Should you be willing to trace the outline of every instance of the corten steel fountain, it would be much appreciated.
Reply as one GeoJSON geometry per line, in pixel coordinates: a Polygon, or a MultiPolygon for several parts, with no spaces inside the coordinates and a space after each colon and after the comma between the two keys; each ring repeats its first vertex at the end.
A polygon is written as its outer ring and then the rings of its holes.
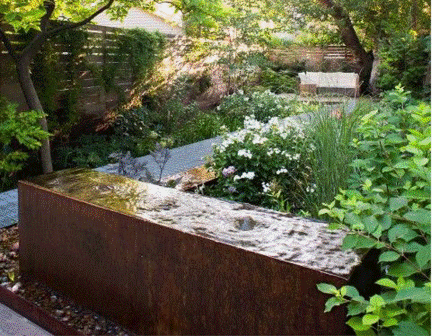
{"type": "Polygon", "coordinates": [[[345,333],[345,311],[340,307],[330,313],[323,313],[327,297],[316,289],[316,283],[327,282],[340,286],[346,284],[353,269],[361,261],[355,253],[339,250],[343,233],[327,231],[325,224],[249,205],[224,201],[135,181],[124,177],[87,170],[68,170],[47,175],[19,184],[20,267],[24,278],[38,280],[72,297],[75,301],[110,317],[141,334],[248,334],[333,335],[345,333]]]}

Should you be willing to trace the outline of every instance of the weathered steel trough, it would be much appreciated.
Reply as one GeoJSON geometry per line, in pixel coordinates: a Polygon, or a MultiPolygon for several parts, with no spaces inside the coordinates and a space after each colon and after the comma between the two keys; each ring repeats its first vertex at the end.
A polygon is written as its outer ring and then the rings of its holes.
{"type": "Polygon", "coordinates": [[[328,314],[323,312],[327,297],[315,288],[318,283],[329,282],[339,286],[346,283],[352,270],[360,261],[356,254],[339,250],[343,233],[326,231],[326,224],[244,204],[223,201],[131,180],[124,177],[87,170],[70,170],[47,175],[19,184],[20,267],[24,277],[38,280],[70,296],[78,302],[114,319],[141,334],[279,334],[304,335],[345,333],[345,315],[342,307],[328,314]]]}

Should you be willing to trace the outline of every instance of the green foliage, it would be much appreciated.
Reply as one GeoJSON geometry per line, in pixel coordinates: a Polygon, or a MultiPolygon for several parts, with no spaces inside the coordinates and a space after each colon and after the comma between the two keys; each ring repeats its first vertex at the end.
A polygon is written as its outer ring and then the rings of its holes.
{"type": "Polygon", "coordinates": [[[314,113],[307,128],[307,136],[312,145],[311,160],[311,177],[313,181],[309,187],[313,192],[305,192],[304,196],[306,204],[305,210],[309,211],[312,215],[316,216],[323,203],[330,203],[338,193],[340,189],[345,189],[352,170],[351,164],[354,157],[354,152],[350,146],[354,136],[354,132],[358,123],[358,118],[363,112],[362,108],[358,108],[350,114],[346,114],[345,109],[341,107],[332,110],[323,106],[318,107],[319,112],[314,113]]]}
{"type": "Polygon", "coordinates": [[[285,121],[282,127],[282,121],[275,117],[271,119],[267,125],[259,122],[252,117],[246,117],[244,123],[244,129],[232,134],[224,134],[222,143],[216,146],[209,166],[216,172],[218,181],[216,185],[207,189],[207,193],[228,198],[234,200],[275,208],[282,211],[288,211],[292,208],[301,208],[301,191],[306,188],[307,178],[309,174],[309,164],[308,159],[310,148],[300,125],[294,121],[285,121]]]}
{"type": "Polygon", "coordinates": [[[113,137],[111,138],[105,135],[99,135],[91,134],[89,135],[83,135],[77,139],[74,143],[60,146],[54,148],[54,152],[56,160],[53,163],[56,170],[61,169],[82,167],[95,168],[103,166],[110,163],[109,156],[112,153],[121,151],[122,147],[122,141],[124,139],[113,137]]]}
{"type": "Polygon", "coordinates": [[[290,73],[277,72],[269,68],[267,68],[260,73],[260,85],[268,89],[272,92],[277,94],[284,93],[297,93],[298,83],[296,77],[291,75],[290,73]]]}
{"type": "Polygon", "coordinates": [[[23,168],[24,163],[29,157],[28,151],[37,150],[41,145],[41,141],[50,135],[41,129],[38,122],[40,118],[45,115],[41,112],[35,111],[24,112],[20,113],[16,110],[17,106],[6,101],[4,98],[0,97],[0,143],[1,147],[0,154],[0,179],[1,177],[0,189],[4,189],[11,186],[8,182],[12,181],[12,176],[23,168]]]}
{"type": "Polygon", "coordinates": [[[348,322],[358,335],[382,333],[387,331],[394,335],[412,334],[425,335],[430,334],[430,276],[431,224],[430,173],[431,169],[430,124],[430,105],[423,103],[410,103],[407,94],[400,87],[386,95],[380,108],[363,116],[357,133],[358,137],[353,143],[359,155],[353,164],[355,171],[351,179],[348,190],[342,192],[319,213],[329,215],[335,221],[330,227],[337,228],[342,227],[349,231],[343,242],[343,248],[362,250],[373,248],[380,249],[379,262],[385,276],[377,282],[383,289],[381,293],[366,300],[355,293],[355,289],[349,287],[341,288],[327,303],[327,312],[335,305],[348,303],[348,316],[352,316],[348,322]]]}
{"type": "Polygon", "coordinates": [[[125,30],[124,33],[119,35],[119,41],[117,58],[119,61],[124,60],[128,62],[130,66],[136,83],[145,80],[151,72],[156,64],[161,58],[165,45],[165,38],[160,32],[149,32],[144,29],[137,28],[135,29],[125,30]]]}
{"type": "MultiPolygon", "coordinates": [[[[69,31],[64,31],[46,42],[39,53],[35,57],[32,66],[32,79],[45,112],[48,114],[49,129],[53,129],[68,130],[79,118],[78,101],[81,91],[80,77],[83,71],[88,70],[89,66],[85,59],[89,44],[89,34],[84,30],[76,28],[73,32],[69,31]],[[59,49],[63,52],[67,54],[60,54],[59,49]]],[[[31,31],[25,38],[32,38],[36,31],[31,31]]]]}
{"type": "Polygon", "coordinates": [[[267,90],[263,92],[253,92],[246,95],[243,90],[239,90],[238,92],[226,97],[217,108],[217,112],[222,118],[225,125],[232,131],[241,127],[246,116],[254,115],[257,121],[266,122],[275,116],[282,117],[287,116],[293,112],[292,105],[283,98],[267,90]]]}
{"type": "Polygon", "coordinates": [[[430,60],[430,36],[426,37],[417,37],[411,34],[402,34],[393,37],[384,43],[379,52],[380,63],[379,70],[378,86],[384,90],[389,90],[399,84],[408,90],[412,91],[413,95],[418,98],[429,98],[430,94],[430,83],[427,88],[424,83],[424,79],[427,73],[430,60]]]}
{"type": "Polygon", "coordinates": [[[192,118],[185,123],[182,127],[177,130],[174,130],[172,137],[176,146],[180,146],[188,144],[215,137],[221,134],[220,130],[223,125],[222,121],[219,115],[215,113],[211,112],[206,112],[200,111],[192,118]]]}

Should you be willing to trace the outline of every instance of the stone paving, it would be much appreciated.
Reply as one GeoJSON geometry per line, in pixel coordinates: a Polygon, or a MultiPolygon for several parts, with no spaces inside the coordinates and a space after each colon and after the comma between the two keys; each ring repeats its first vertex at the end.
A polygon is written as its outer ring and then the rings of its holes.
{"type": "Polygon", "coordinates": [[[32,322],[18,314],[14,311],[8,307],[0,303],[0,335],[5,336],[48,336],[52,335],[32,322]]]}

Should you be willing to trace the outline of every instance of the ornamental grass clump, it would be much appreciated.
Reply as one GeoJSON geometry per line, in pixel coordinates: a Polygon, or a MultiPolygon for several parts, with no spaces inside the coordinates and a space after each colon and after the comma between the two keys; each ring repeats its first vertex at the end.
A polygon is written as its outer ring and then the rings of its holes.
{"type": "Polygon", "coordinates": [[[292,208],[301,208],[303,204],[301,193],[306,187],[310,174],[310,168],[309,155],[311,150],[301,125],[293,120],[287,121],[274,117],[266,124],[258,121],[253,116],[245,118],[244,129],[232,134],[224,133],[222,143],[215,146],[213,157],[209,165],[212,170],[216,172],[218,183],[207,188],[207,194],[253,204],[288,211],[292,208]]]}

